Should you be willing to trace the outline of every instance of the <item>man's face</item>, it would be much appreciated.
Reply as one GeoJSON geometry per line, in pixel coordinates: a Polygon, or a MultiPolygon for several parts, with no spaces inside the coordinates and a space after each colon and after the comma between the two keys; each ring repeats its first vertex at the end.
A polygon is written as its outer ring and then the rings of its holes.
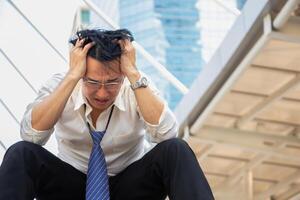
{"type": "Polygon", "coordinates": [[[110,106],[115,100],[118,94],[120,89],[123,82],[124,77],[121,73],[119,63],[117,60],[106,62],[101,62],[89,56],[87,58],[87,70],[84,78],[83,79],[83,94],[86,98],[93,109],[95,111],[101,112],[110,106]]]}

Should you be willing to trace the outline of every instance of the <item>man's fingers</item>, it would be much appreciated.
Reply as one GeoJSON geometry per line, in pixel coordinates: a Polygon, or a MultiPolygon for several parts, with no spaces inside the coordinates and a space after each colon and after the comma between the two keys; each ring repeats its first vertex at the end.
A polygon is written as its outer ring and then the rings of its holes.
{"type": "Polygon", "coordinates": [[[91,42],[87,44],[86,44],[83,49],[83,52],[86,53],[87,53],[90,48],[95,45],[95,42],[91,42]]]}
{"type": "Polygon", "coordinates": [[[118,40],[117,42],[120,46],[121,50],[124,50],[124,41],[122,40],[118,40]]]}
{"type": "Polygon", "coordinates": [[[79,37],[76,41],[75,45],[73,46],[78,46],[80,40],[79,37]]]}
{"type": "Polygon", "coordinates": [[[76,50],[81,48],[84,41],[84,39],[79,39],[79,37],[76,41],[75,45],[71,48],[71,51],[78,51],[76,50]]]}
{"type": "Polygon", "coordinates": [[[129,39],[125,39],[124,41],[125,45],[131,45],[131,41],[129,39]]]}
{"type": "Polygon", "coordinates": [[[84,40],[84,38],[80,39],[79,37],[76,42],[75,46],[79,46],[83,44],[84,40]]]}
{"type": "Polygon", "coordinates": [[[118,42],[122,51],[126,51],[124,52],[132,50],[133,46],[130,40],[128,39],[122,39],[124,40],[119,40],[118,42]]]}

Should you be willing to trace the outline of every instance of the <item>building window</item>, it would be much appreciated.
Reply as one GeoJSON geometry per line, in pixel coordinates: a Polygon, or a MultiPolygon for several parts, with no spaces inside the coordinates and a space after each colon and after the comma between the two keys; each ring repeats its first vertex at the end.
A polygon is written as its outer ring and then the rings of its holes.
{"type": "Polygon", "coordinates": [[[81,23],[84,24],[89,24],[90,22],[90,11],[86,9],[82,9],[81,12],[81,23]]]}

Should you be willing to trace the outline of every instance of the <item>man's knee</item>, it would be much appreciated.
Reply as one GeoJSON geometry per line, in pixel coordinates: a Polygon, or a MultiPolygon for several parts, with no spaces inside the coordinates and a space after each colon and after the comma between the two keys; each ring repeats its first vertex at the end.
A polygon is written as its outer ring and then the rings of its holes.
{"type": "Polygon", "coordinates": [[[183,139],[177,138],[171,138],[173,139],[169,139],[161,143],[162,146],[167,149],[169,154],[188,153],[192,153],[192,151],[188,144],[183,139]]]}
{"type": "Polygon", "coordinates": [[[16,143],[9,147],[7,151],[5,156],[11,156],[11,155],[15,156],[19,156],[28,155],[27,152],[34,152],[36,149],[41,148],[41,147],[33,143],[25,141],[20,141],[16,143]]]}
{"type": "Polygon", "coordinates": [[[169,146],[177,147],[182,148],[189,148],[189,146],[183,139],[177,138],[172,138],[167,140],[166,140],[161,143],[162,144],[169,146]]]}

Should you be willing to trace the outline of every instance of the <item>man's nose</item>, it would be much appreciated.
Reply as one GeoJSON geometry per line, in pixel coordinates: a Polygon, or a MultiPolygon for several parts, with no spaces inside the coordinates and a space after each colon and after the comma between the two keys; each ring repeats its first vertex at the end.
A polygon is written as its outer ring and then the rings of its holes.
{"type": "Polygon", "coordinates": [[[97,93],[96,91],[97,96],[101,97],[105,97],[108,96],[108,93],[105,87],[102,85],[97,91],[97,93]]]}

